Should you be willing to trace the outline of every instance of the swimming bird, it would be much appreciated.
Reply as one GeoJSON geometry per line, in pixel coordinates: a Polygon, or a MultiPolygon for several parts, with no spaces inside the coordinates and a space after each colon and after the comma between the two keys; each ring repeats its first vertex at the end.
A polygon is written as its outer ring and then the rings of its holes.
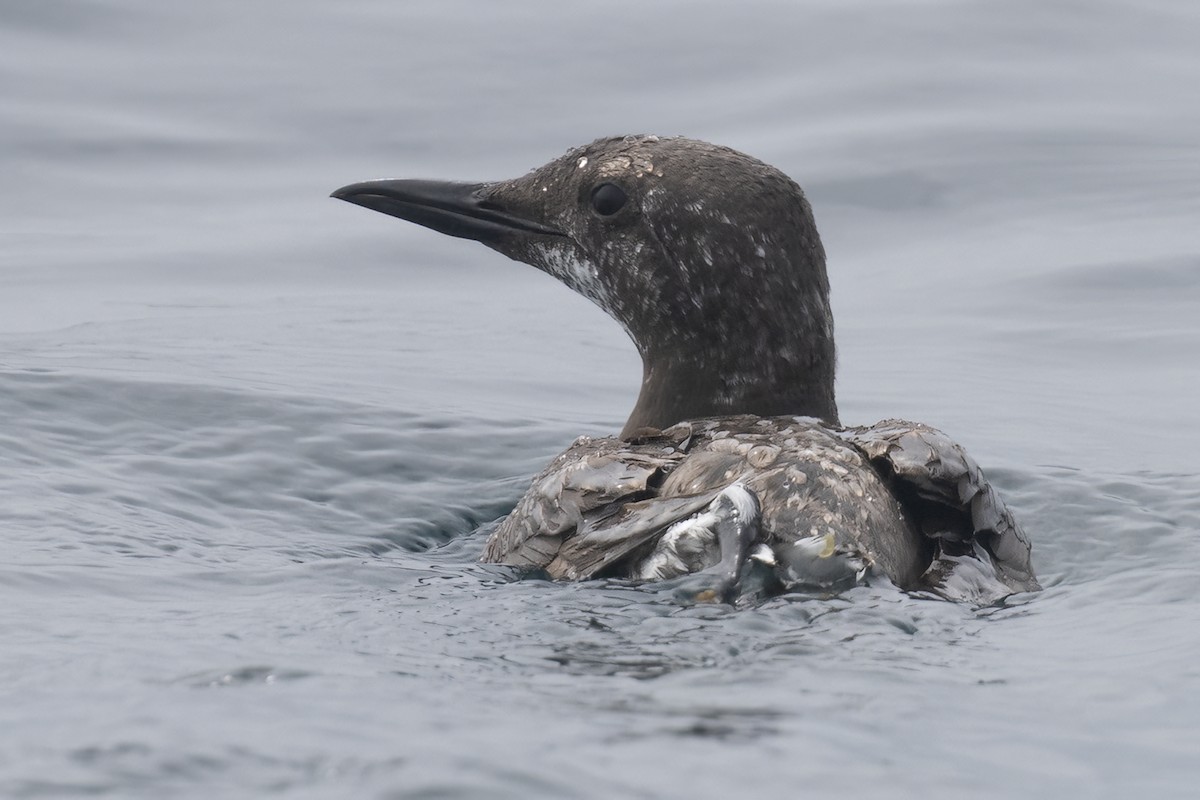
{"type": "Polygon", "coordinates": [[[642,358],[644,375],[636,404],[619,436],[582,437],[549,464],[489,538],[481,560],[543,571],[556,580],[618,577],[645,580],[679,579],[680,591],[693,600],[732,601],[747,593],[841,589],[881,573],[902,589],[984,604],[1039,587],[1031,564],[1029,539],[974,460],[948,436],[926,425],[893,419],[855,428],[841,425],[834,394],[835,346],[825,254],[809,203],[800,187],[781,171],[733,149],[686,138],[639,135],[597,139],[515,180],[471,184],[424,180],[375,180],[343,186],[334,197],[486,246],[547,273],[595,303],[625,328],[642,358]]]}

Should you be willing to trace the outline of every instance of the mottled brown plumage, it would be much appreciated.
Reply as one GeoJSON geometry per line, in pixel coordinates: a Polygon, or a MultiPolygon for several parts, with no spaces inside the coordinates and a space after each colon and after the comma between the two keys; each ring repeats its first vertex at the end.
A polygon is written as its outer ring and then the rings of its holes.
{"type": "Polygon", "coordinates": [[[725,487],[739,480],[755,494],[761,506],[758,537],[750,544],[763,544],[773,552],[781,585],[823,583],[809,574],[797,574],[788,553],[798,546],[849,556],[907,589],[928,589],[956,599],[989,602],[1012,592],[1038,589],[1030,566],[1030,542],[972,459],[945,435],[927,426],[892,420],[862,428],[832,428],[812,418],[738,416],[694,421],[627,442],[614,437],[580,439],[550,463],[488,541],[483,560],[545,570],[558,579],[584,579],[602,575],[635,576],[651,545],[668,527],[702,510],[725,487]],[[997,564],[993,575],[985,562],[997,564]]]}
{"type": "Polygon", "coordinates": [[[910,590],[926,589],[950,598],[989,603],[1014,591],[1036,590],[1028,539],[974,461],[946,435],[924,425],[891,420],[858,429],[840,426],[834,394],[834,343],[824,251],[804,192],[785,174],[740,152],[690,139],[631,136],[596,140],[516,180],[483,184],[454,184],[426,181],[374,181],[341,188],[334,196],[459,237],[476,239],[510,257],[535,266],[598,304],[626,329],[643,359],[643,388],[620,438],[580,439],[548,466],[488,541],[482,560],[543,570],[555,578],[576,580],[605,575],[654,580],[695,574],[713,579],[694,594],[701,599],[733,599],[749,571],[767,572],[769,588],[847,585],[875,572],[910,590]]]}

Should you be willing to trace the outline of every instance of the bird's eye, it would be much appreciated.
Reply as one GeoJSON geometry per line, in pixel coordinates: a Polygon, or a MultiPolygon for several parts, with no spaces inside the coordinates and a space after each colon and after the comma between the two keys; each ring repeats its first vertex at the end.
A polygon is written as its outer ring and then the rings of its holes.
{"type": "Polygon", "coordinates": [[[621,188],[611,183],[603,183],[594,188],[591,194],[591,204],[596,213],[604,217],[609,217],[620,211],[627,201],[627,195],[621,188]]]}

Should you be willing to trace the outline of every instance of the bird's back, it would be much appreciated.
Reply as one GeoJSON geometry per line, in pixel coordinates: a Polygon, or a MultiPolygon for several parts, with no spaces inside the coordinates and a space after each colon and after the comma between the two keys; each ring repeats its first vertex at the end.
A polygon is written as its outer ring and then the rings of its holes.
{"type": "Polygon", "coordinates": [[[759,511],[756,544],[768,548],[781,579],[801,583],[821,574],[822,557],[841,556],[887,576],[903,589],[930,589],[965,599],[989,600],[1015,590],[1038,588],[1029,569],[1027,541],[972,461],[944,434],[922,425],[893,421],[866,428],[832,428],[810,418],[739,416],[696,421],[630,438],[580,438],[537,477],[527,493],[490,539],[483,560],[546,570],[554,578],[579,579],[607,575],[638,577],[670,527],[703,511],[721,491],[738,482],[756,495],[759,511]],[[976,568],[969,591],[958,592],[951,578],[964,558],[976,568]]]}

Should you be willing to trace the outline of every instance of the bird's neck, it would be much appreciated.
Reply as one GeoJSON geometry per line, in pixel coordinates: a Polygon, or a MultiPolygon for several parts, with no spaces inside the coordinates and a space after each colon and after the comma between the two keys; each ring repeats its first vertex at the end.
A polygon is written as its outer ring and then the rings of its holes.
{"type": "Polygon", "coordinates": [[[814,339],[794,341],[792,336],[772,336],[770,331],[749,331],[745,336],[707,346],[677,347],[640,347],[643,359],[643,380],[637,404],[621,433],[627,437],[644,428],[664,428],[682,421],[708,417],[747,414],[762,416],[811,416],[835,425],[839,423],[834,391],[835,356],[831,329],[814,339]]]}

